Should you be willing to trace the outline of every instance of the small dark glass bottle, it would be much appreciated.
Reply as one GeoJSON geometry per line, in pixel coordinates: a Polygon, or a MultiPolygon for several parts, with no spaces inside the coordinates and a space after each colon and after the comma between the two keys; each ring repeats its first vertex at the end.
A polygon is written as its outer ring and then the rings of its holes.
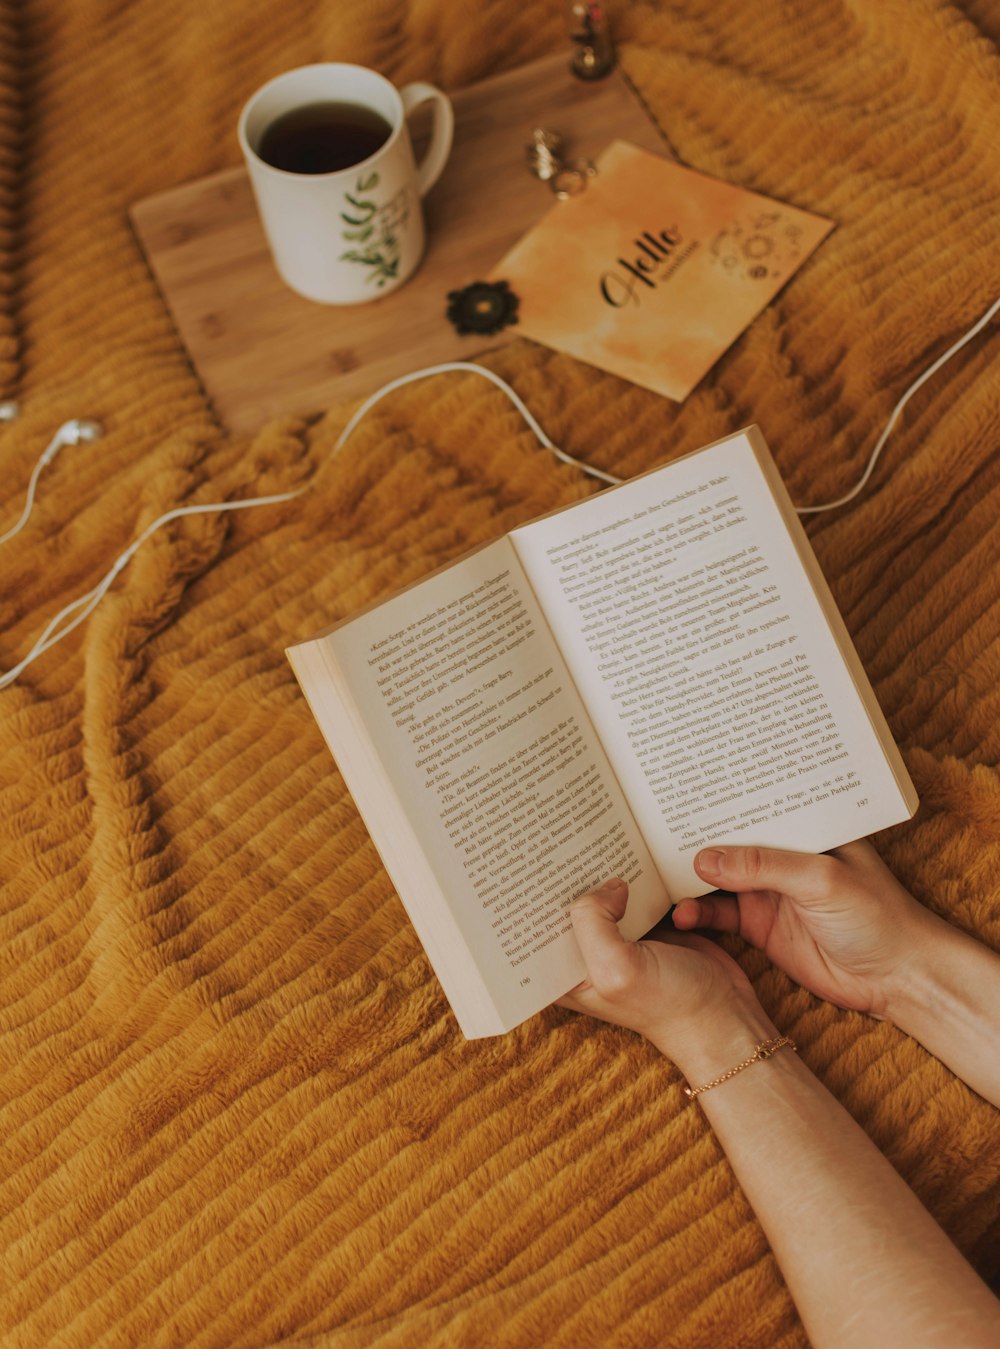
{"type": "Polygon", "coordinates": [[[615,55],[608,22],[601,5],[594,0],[573,0],[570,6],[571,36],[575,49],[570,65],[573,74],[582,79],[595,79],[603,77],[615,66],[615,55]]]}

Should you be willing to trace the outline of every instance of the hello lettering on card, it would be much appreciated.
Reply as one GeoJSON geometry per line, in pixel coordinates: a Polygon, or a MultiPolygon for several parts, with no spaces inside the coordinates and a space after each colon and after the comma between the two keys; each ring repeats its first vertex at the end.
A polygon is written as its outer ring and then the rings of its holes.
{"type": "Polygon", "coordinates": [[[685,243],[681,230],[675,225],[655,231],[645,230],[632,242],[635,252],[631,261],[621,255],[617,260],[617,266],[604,272],[600,281],[600,290],[605,302],[615,308],[622,308],[629,304],[640,304],[643,288],[654,290],[668,278],[699,247],[696,239],[685,243]]]}

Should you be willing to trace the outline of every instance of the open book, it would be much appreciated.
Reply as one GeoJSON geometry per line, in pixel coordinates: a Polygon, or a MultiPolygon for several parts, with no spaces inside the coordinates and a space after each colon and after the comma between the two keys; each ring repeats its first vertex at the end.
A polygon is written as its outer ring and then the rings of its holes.
{"type": "Polygon", "coordinates": [[[826,850],[911,817],[917,804],[912,784],[763,438],[753,426],[622,485],[520,527],[384,602],[287,651],[293,668],[466,1037],[507,1031],[571,989],[585,974],[567,909],[574,896],[616,874],[631,886],[622,932],[633,940],[650,929],[675,900],[708,890],[692,867],[696,850],[711,843],[739,842],[813,852],[826,850]]]}

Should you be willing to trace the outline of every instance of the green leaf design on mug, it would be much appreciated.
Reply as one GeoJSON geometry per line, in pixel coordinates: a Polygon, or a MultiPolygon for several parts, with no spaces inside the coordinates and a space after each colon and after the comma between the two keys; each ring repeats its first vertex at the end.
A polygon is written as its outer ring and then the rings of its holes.
{"type": "Polygon", "coordinates": [[[386,208],[383,206],[383,219],[379,221],[377,203],[362,194],[372,191],[379,183],[379,174],[373,170],[357,176],[353,194],[345,192],[344,196],[354,212],[340,211],[340,219],[352,228],[341,230],[341,238],[346,242],[365,245],[365,248],[351,248],[339,255],[339,260],[353,262],[368,269],[367,279],[380,288],[397,277],[399,265],[399,239],[392,231],[386,218],[386,208]],[[377,235],[376,230],[381,222],[381,234],[377,235]]]}
{"type": "Polygon", "coordinates": [[[349,193],[345,193],[345,198],[355,209],[366,211],[370,216],[377,209],[376,204],[372,201],[364,199],[360,200],[349,193]]]}
{"type": "Polygon", "coordinates": [[[366,251],[350,250],[340,255],[340,259],[358,263],[370,269],[367,279],[381,288],[387,279],[393,279],[397,276],[399,261],[398,257],[390,257],[373,245],[366,251]]]}

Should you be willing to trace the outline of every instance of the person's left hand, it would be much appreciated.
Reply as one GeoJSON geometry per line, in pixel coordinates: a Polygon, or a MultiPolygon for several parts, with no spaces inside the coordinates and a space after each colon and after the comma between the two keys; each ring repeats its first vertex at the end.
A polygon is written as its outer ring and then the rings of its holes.
{"type": "Polygon", "coordinates": [[[736,962],[711,939],[692,933],[678,933],[663,925],[639,942],[626,942],[617,927],[626,910],[628,886],[616,878],[574,901],[571,910],[574,930],[587,970],[587,977],[558,1004],[641,1033],[677,1063],[692,1057],[707,1040],[734,1033],[734,1022],[760,1031],[764,1015],[749,981],[736,962]]]}

